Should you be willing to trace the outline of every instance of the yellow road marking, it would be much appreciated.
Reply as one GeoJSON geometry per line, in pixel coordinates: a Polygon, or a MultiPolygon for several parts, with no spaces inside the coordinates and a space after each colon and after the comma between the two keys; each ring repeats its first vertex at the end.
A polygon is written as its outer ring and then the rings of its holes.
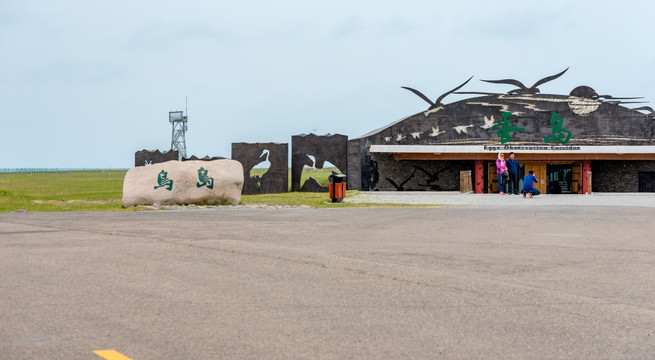
{"type": "Polygon", "coordinates": [[[98,350],[93,352],[95,353],[95,354],[107,360],[131,360],[131,359],[119,353],[114,350],[98,350]]]}

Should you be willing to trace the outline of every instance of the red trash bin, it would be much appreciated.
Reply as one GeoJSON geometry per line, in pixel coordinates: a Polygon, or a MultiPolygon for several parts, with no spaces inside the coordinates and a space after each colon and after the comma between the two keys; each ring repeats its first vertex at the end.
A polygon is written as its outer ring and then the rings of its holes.
{"type": "Polygon", "coordinates": [[[341,202],[346,195],[346,180],[347,176],[344,174],[339,174],[333,171],[329,178],[329,195],[333,203],[334,202],[341,202]]]}

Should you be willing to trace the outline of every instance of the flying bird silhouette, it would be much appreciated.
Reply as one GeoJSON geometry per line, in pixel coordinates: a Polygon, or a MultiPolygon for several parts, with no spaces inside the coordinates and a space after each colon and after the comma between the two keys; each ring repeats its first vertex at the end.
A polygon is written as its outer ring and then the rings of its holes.
{"type": "Polygon", "coordinates": [[[416,175],[417,169],[415,169],[411,175],[406,179],[398,185],[395,181],[389,178],[385,178],[386,180],[390,182],[393,187],[398,191],[404,191],[404,185],[416,175]]]}
{"type": "Polygon", "coordinates": [[[565,73],[568,69],[568,67],[563,71],[554,75],[546,77],[538,81],[528,89],[524,84],[517,80],[512,79],[492,80],[480,80],[482,81],[491,83],[510,84],[519,87],[519,89],[515,89],[508,92],[507,94],[513,95],[522,94],[535,94],[540,92],[537,86],[553,80],[559,77],[565,73]]]}
{"type": "Polygon", "coordinates": [[[468,133],[467,131],[469,127],[473,127],[474,125],[470,124],[472,125],[462,125],[453,127],[458,133],[459,134],[464,133],[468,133]]]}
{"type": "Polygon", "coordinates": [[[434,173],[432,173],[420,166],[414,166],[415,168],[423,173],[427,176],[425,179],[427,185],[430,185],[431,183],[439,180],[439,174],[444,172],[453,166],[453,165],[452,161],[449,165],[442,169],[437,171],[434,173]]]}
{"type": "Polygon", "coordinates": [[[490,119],[485,116],[484,115],[484,120],[485,124],[481,126],[480,127],[484,129],[488,129],[492,128],[495,124],[495,120],[492,114],[490,119]]]}
{"type": "Polygon", "coordinates": [[[652,108],[648,106],[640,106],[642,107],[634,108],[631,110],[643,111],[647,111],[650,113],[647,115],[653,115],[655,112],[655,110],[652,108]]]}
{"type": "Polygon", "coordinates": [[[401,87],[408,90],[412,92],[418,96],[422,99],[430,104],[429,110],[436,108],[439,106],[444,106],[441,102],[446,96],[452,93],[453,93],[465,85],[471,80],[473,76],[470,77],[470,78],[463,83],[457,87],[443,94],[434,102],[432,102],[429,98],[419,91],[408,87],[401,87]]]}
{"type": "Polygon", "coordinates": [[[480,95],[503,95],[503,93],[487,92],[481,92],[473,91],[471,92],[454,92],[454,94],[463,94],[480,95]]]}
{"type": "Polygon", "coordinates": [[[578,97],[595,100],[600,100],[613,99],[607,102],[616,104],[621,103],[635,103],[633,102],[624,102],[619,100],[628,100],[641,99],[644,97],[616,97],[609,95],[600,95],[592,88],[588,86],[579,86],[572,90],[569,95],[572,96],[578,97]]]}
{"type": "Polygon", "coordinates": [[[435,137],[441,134],[445,133],[445,131],[441,131],[439,130],[439,126],[435,127],[437,128],[433,127],[432,128],[432,132],[428,136],[435,137]]]}
{"type": "Polygon", "coordinates": [[[622,104],[635,104],[642,103],[646,103],[648,102],[640,101],[624,101],[616,100],[613,100],[609,101],[604,101],[608,103],[617,105],[622,104]]]}

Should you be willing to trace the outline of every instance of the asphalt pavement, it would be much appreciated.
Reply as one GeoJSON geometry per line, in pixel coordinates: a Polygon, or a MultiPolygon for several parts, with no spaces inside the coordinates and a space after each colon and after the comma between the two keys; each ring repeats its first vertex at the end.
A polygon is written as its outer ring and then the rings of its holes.
{"type": "MultiPolygon", "coordinates": [[[[112,350],[130,359],[524,359],[652,359],[655,353],[655,207],[636,205],[545,205],[547,196],[530,200],[512,196],[475,196],[493,199],[494,204],[465,204],[429,207],[387,207],[331,209],[222,207],[205,209],[91,213],[0,213],[0,359],[102,359],[93,351],[112,350]],[[498,205],[499,198],[513,204],[498,205]]],[[[454,198],[474,196],[451,194],[454,198]]]]}

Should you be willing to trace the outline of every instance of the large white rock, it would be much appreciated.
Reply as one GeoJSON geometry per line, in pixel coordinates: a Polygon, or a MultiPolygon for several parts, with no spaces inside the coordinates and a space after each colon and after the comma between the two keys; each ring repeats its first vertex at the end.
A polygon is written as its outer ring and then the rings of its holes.
{"type": "Polygon", "coordinates": [[[243,175],[243,169],[241,163],[234,160],[222,159],[210,161],[170,161],[147,166],[131,168],[126,174],[124,181],[122,202],[124,207],[140,205],[164,204],[203,204],[224,203],[239,204],[244,180],[243,175]]]}

